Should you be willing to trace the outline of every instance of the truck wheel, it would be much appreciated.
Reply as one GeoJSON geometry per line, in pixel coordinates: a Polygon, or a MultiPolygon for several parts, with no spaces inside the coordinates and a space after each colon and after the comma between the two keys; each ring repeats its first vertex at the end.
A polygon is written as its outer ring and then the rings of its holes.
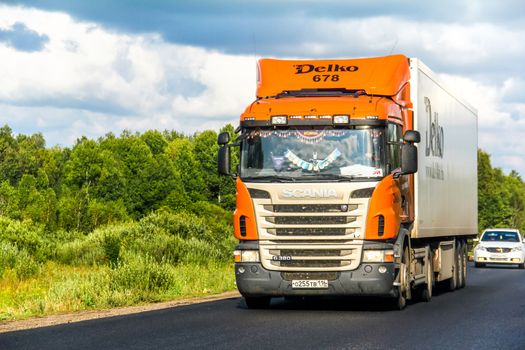
{"type": "Polygon", "coordinates": [[[445,282],[444,286],[447,291],[453,291],[458,288],[459,284],[459,277],[460,265],[459,250],[456,242],[456,247],[454,253],[453,270],[452,277],[444,282],[445,282]]]}
{"type": "Polygon", "coordinates": [[[525,263],[520,264],[518,265],[519,269],[525,269],[525,263]]]}
{"type": "Polygon", "coordinates": [[[460,289],[462,287],[463,281],[463,265],[462,252],[462,248],[463,246],[461,241],[457,239],[456,243],[455,256],[456,261],[457,273],[455,273],[456,277],[456,289],[460,289]]]}
{"type": "Polygon", "coordinates": [[[466,241],[462,241],[461,257],[462,263],[462,267],[461,271],[462,275],[462,282],[460,288],[464,288],[466,286],[467,282],[467,275],[468,255],[468,250],[467,246],[466,241]]]}
{"type": "Polygon", "coordinates": [[[408,246],[405,246],[402,257],[401,263],[398,272],[398,277],[399,285],[397,288],[397,296],[392,300],[392,305],[395,310],[401,310],[405,308],[407,300],[410,298],[410,286],[408,282],[409,270],[410,263],[409,260],[409,253],[408,246]]]}
{"type": "Polygon", "coordinates": [[[269,306],[271,299],[270,297],[244,297],[246,304],[249,309],[265,309],[269,306]]]}
{"type": "Polygon", "coordinates": [[[474,264],[476,268],[485,267],[485,265],[486,264],[482,263],[475,262],[474,264]]]}
{"type": "Polygon", "coordinates": [[[426,265],[427,282],[421,286],[420,287],[420,292],[419,299],[423,301],[428,302],[431,300],[433,293],[433,289],[435,281],[434,280],[434,276],[433,257],[432,250],[429,251],[428,261],[426,265]]]}

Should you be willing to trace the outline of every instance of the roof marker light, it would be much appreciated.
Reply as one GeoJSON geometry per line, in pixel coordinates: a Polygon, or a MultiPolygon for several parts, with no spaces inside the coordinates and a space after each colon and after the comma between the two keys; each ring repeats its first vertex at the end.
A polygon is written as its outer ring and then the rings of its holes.
{"type": "Polygon", "coordinates": [[[349,116],[347,115],[334,115],[333,118],[333,123],[336,124],[345,124],[349,123],[349,116]]]}
{"type": "Polygon", "coordinates": [[[273,116],[271,117],[271,121],[272,125],[286,125],[287,123],[287,116],[285,115],[276,115],[278,116],[273,116]]]}

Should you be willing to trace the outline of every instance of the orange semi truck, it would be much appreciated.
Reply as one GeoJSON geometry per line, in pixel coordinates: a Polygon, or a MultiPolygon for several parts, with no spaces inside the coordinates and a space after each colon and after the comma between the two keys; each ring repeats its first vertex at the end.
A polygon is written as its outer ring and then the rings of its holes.
{"type": "Polygon", "coordinates": [[[258,64],[257,98],[241,116],[237,139],[232,144],[228,133],[219,134],[218,170],[220,174],[234,176],[237,188],[234,233],[239,242],[234,252],[237,287],[250,308],[268,307],[272,297],[307,296],[373,296],[390,298],[395,308],[403,309],[408,299],[430,300],[436,282],[452,291],[466,285],[467,239],[477,235],[477,114],[470,105],[450,92],[421,61],[400,55],[391,55],[386,57],[334,60],[287,60],[261,59],[258,64]],[[231,147],[240,147],[240,163],[233,174],[230,168],[231,147]]]}

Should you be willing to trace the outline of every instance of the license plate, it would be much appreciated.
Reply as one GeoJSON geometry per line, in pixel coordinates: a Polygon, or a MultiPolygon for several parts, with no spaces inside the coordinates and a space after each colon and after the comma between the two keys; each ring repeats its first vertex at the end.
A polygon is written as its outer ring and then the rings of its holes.
{"type": "Polygon", "coordinates": [[[326,280],[292,280],[292,288],[297,289],[327,289],[328,287],[328,281],[326,280]]]}
{"type": "Polygon", "coordinates": [[[506,255],[504,254],[491,254],[490,257],[496,259],[501,259],[506,257],[506,255]]]}

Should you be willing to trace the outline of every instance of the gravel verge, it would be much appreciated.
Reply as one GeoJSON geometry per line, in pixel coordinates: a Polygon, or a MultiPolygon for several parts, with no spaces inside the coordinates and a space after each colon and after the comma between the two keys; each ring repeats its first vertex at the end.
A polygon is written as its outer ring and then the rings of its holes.
{"type": "Polygon", "coordinates": [[[6,321],[0,322],[0,333],[57,325],[95,319],[125,315],[176,307],[193,304],[212,301],[241,297],[237,291],[231,291],[220,294],[201,297],[190,298],[158,303],[137,306],[100,310],[83,311],[67,314],[53,315],[16,321],[6,321]]]}

